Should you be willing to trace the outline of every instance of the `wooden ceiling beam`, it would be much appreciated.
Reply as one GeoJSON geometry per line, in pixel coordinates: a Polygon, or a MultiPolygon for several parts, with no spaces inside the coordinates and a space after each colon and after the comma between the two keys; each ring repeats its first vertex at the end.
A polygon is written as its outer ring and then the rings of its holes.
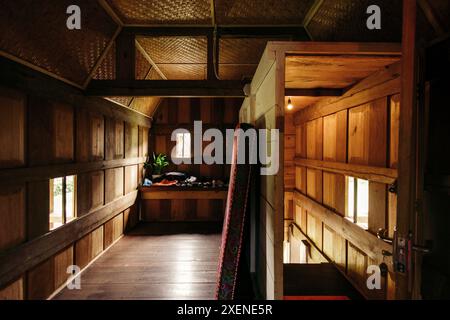
{"type": "Polygon", "coordinates": [[[345,94],[345,89],[341,89],[319,88],[286,88],[285,91],[285,96],[289,96],[292,97],[296,96],[303,97],[338,97],[343,96],[344,92],[345,94]]]}
{"type": "MultiPolygon", "coordinates": [[[[233,37],[272,38],[283,38],[287,37],[296,39],[297,40],[309,40],[307,33],[302,25],[288,25],[256,26],[217,26],[217,33],[219,37],[233,37]]],[[[129,27],[124,27],[122,32],[130,33],[139,36],[147,36],[151,37],[164,36],[176,36],[180,37],[185,36],[205,36],[205,37],[214,32],[214,26],[163,26],[159,27],[151,26],[131,26],[129,27]]]]}
{"type": "Polygon", "coordinates": [[[245,97],[243,88],[245,84],[241,81],[217,80],[133,80],[129,81],[113,80],[93,80],[86,90],[85,94],[89,96],[117,96],[145,96],[168,97],[245,97]]]}

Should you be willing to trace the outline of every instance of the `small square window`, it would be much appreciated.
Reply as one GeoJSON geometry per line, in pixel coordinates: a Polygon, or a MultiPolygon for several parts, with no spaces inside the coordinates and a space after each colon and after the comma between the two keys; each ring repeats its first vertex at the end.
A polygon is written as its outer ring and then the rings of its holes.
{"type": "Polygon", "coordinates": [[[368,228],[369,204],[369,181],[352,177],[347,177],[346,182],[347,185],[346,190],[346,196],[347,200],[346,205],[346,217],[351,221],[357,224],[361,227],[367,230],[368,228]]]}
{"type": "Polygon", "coordinates": [[[176,158],[182,159],[191,158],[191,134],[189,133],[177,133],[176,136],[176,158]]]}
{"type": "Polygon", "coordinates": [[[71,221],[76,218],[76,176],[69,176],[67,177],[63,177],[55,178],[50,180],[50,202],[49,225],[49,230],[54,230],[71,221]]]}

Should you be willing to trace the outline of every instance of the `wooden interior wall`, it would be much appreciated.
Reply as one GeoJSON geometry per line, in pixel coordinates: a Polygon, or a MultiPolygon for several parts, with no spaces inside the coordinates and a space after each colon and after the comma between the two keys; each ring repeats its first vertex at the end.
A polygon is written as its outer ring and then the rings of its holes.
{"type": "MultiPolygon", "coordinates": [[[[295,189],[292,196],[293,206],[291,213],[286,214],[287,223],[294,221],[301,230],[329,260],[334,262],[368,298],[393,298],[395,287],[391,260],[382,256],[383,248],[391,252],[393,248],[375,237],[379,228],[386,228],[392,238],[396,221],[396,203],[397,195],[388,191],[388,186],[396,180],[398,161],[398,143],[400,83],[400,63],[396,63],[363,80],[341,97],[321,101],[296,113],[294,121],[295,127],[295,189]],[[368,232],[362,229],[345,218],[346,202],[346,175],[369,180],[369,211],[368,232]],[[388,277],[383,279],[382,290],[368,290],[366,285],[368,265],[377,265],[386,261],[390,271],[388,277]]],[[[292,182],[288,179],[286,184],[290,187],[292,182]]]]}
{"type": "Polygon", "coordinates": [[[257,129],[279,129],[279,141],[274,140],[269,132],[266,144],[267,152],[273,155],[275,143],[278,143],[280,168],[276,175],[260,175],[259,211],[258,239],[256,239],[257,251],[255,264],[256,278],[258,288],[263,297],[267,299],[281,299],[283,295],[283,218],[284,194],[284,169],[283,165],[285,154],[280,150],[284,150],[286,141],[289,137],[289,129],[283,128],[284,118],[284,53],[278,58],[274,52],[266,49],[251,85],[251,96],[245,99],[240,111],[240,121],[254,124],[257,129]]]}
{"type": "MultiPolygon", "coordinates": [[[[171,152],[177,142],[171,140],[171,135],[174,129],[183,128],[189,130],[193,137],[194,121],[203,121],[203,132],[210,128],[217,128],[225,134],[225,129],[234,129],[238,123],[239,109],[242,103],[242,99],[228,98],[170,98],[162,101],[155,115],[150,134],[150,153],[165,153],[170,157],[171,152]]],[[[143,220],[148,221],[222,221],[226,203],[222,200],[193,200],[178,199],[174,200],[143,200],[143,220]]],[[[226,182],[229,178],[230,166],[217,164],[209,165],[205,164],[177,165],[171,163],[165,172],[176,171],[184,172],[194,176],[210,179],[219,179],[226,182]]],[[[211,142],[203,142],[203,148],[207,146],[211,142]]],[[[192,149],[195,144],[192,138],[192,149]]]]}
{"type": "MultiPolygon", "coordinates": [[[[137,223],[139,211],[136,202],[138,184],[142,178],[141,168],[148,150],[149,119],[101,99],[86,98],[64,85],[34,73],[33,80],[10,82],[22,84],[15,88],[8,88],[9,82],[2,81],[0,91],[0,299],[46,299],[67,280],[67,267],[74,264],[83,268],[121,236],[124,230],[137,223]],[[49,233],[49,179],[69,175],[77,175],[77,193],[76,206],[78,219],[49,233]],[[55,99],[51,90],[40,95],[39,85],[44,85],[54,89],[55,99]]],[[[22,73],[11,73],[11,77],[26,75],[29,71],[24,69],[22,73]]]]}

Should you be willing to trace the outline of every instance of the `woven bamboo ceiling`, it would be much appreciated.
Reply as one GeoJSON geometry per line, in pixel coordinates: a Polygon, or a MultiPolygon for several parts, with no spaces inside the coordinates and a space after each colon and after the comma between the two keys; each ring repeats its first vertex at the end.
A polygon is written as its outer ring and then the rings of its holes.
{"type": "MultiPolygon", "coordinates": [[[[107,80],[115,78],[115,39],[123,27],[153,27],[158,28],[170,26],[208,27],[215,26],[297,26],[305,29],[312,40],[327,41],[369,41],[398,42],[401,38],[401,0],[186,0],[42,0],[38,1],[20,0],[2,0],[0,15],[0,55],[27,65],[81,88],[86,88],[91,79],[107,80]],[[365,26],[366,8],[372,4],[379,4],[384,15],[383,29],[376,32],[354,27],[355,22],[365,26]],[[66,8],[71,5],[79,5],[82,15],[82,30],[71,31],[66,28],[66,8]]],[[[202,80],[207,78],[207,39],[203,36],[147,36],[136,37],[136,79],[202,80]]],[[[267,42],[275,37],[263,37],[255,35],[243,37],[221,37],[218,43],[218,78],[225,80],[239,80],[253,76],[267,42]]],[[[152,115],[159,99],[153,97],[132,98],[108,98],[148,115],[152,115]]],[[[449,0],[422,0],[428,2],[435,12],[441,13],[441,19],[448,31],[449,0]]],[[[429,25],[424,32],[434,32],[429,25]]],[[[426,16],[422,14],[421,20],[426,21],[426,16]]]]}

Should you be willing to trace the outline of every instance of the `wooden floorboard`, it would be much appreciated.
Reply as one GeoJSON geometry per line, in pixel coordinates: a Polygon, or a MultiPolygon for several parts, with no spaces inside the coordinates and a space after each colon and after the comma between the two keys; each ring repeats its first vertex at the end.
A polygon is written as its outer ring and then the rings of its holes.
{"type": "Polygon", "coordinates": [[[81,290],[70,290],[66,288],[53,299],[60,300],[139,300],[154,299],[163,300],[168,299],[205,300],[214,299],[220,242],[220,226],[205,224],[171,224],[147,224],[141,225],[130,233],[126,235],[90,266],[81,276],[81,290]]]}

